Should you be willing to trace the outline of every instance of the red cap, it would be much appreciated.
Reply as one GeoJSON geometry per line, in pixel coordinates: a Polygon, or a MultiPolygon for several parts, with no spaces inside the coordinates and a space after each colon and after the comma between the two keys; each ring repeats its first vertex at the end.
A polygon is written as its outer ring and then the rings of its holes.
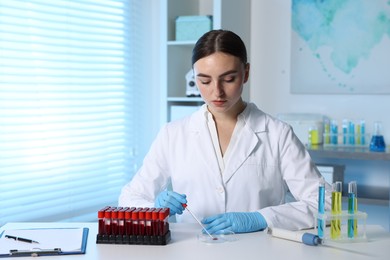
{"type": "Polygon", "coordinates": [[[139,218],[139,210],[140,212],[141,208],[136,208],[136,209],[132,211],[131,219],[134,220],[138,220],[139,218]]]}
{"type": "Polygon", "coordinates": [[[157,220],[159,218],[159,214],[160,208],[156,208],[152,213],[152,218],[153,220],[157,220]]]}
{"type": "Polygon", "coordinates": [[[119,210],[118,213],[118,218],[120,219],[124,219],[125,212],[127,208],[123,208],[119,210]]]}
{"type": "Polygon", "coordinates": [[[107,206],[103,208],[98,211],[98,218],[103,218],[105,214],[105,211],[111,208],[110,206],[107,206]]]}
{"type": "Polygon", "coordinates": [[[152,219],[152,212],[156,211],[155,210],[155,208],[151,208],[147,210],[145,214],[145,219],[150,220],[152,219]]]}
{"type": "Polygon", "coordinates": [[[159,213],[159,218],[160,220],[164,220],[165,218],[169,216],[169,208],[162,208],[159,213]]]}
{"type": "Polygon", "coordinates": [[[111,218],[111,209],[107,210],[106,209],[104,217],[107,218],[111,218]]]}
{"type": "Polygon", "coordinates": [[[125,219],[131,219],[132,211],[136,210],[135,209],[135,207],[134,207],[127,209],[125,212],[125,219]]]}
{"type": "Polygon", "coordinates": [[[116,209],[112,211],[111,218],[116,219],[118,218],[118,210],[116,209]]]}
{"type": "Polygon", "coordinates": [[[145,214],[147,209],[143,208],[141,208],[139,212],[139,219],[145,219],[145,214]]]}

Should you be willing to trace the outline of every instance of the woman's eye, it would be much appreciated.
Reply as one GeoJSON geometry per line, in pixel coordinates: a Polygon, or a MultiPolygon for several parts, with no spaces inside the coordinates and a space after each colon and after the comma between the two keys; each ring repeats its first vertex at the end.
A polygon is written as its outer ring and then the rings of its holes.
{"type": "Polygon", "coordinates": [[[230,83],[235,81],[235,77],[227,77],[229,78],[225,78],[225,82],[226,82],[230,83]]]}

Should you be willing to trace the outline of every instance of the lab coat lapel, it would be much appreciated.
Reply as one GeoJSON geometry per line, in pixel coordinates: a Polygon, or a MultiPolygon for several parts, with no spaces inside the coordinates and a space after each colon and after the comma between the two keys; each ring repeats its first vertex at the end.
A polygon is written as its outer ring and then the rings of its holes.
{"type": "Polygon", "coordinates": [[[242,130],[242,132],[239,138],[237,145],[233,149],[230,160],[229,161],[225,168],[225,172],[223,174],[223,180],[226,184],[230,179],[237,171],[247,159],[252,152],[258,144],[259,140],[255,132],[249,127],[245,126],[242,130]]]}
{"type": "Polygon", "coordinates": [[[191,126],[190,128],[193,134],[194,139],[194,151],[198,151],[197,155],[198,155],[199,159],[203,160],[205,165],[209,168],[211,174],[215,175],[220,182],[221,180],[220,176],[221,176],[217,158],[214,149],[210,134],[207,125],[206,121],[205,121],[203,112],[201,113],[197,112],[196,116],[192,117],[191,126]]]}

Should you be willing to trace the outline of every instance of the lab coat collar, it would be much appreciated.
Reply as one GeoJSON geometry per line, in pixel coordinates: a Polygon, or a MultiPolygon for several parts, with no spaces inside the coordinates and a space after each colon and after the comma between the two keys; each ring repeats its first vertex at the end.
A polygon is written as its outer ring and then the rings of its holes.
{"type": "MultiPolygon", "coordinates": [[[[258,109],[255,104],[249,103],[243,112],[242,116],[244,117],[245,123],[236,146],[232,150],[232,157],[227,164],[225,168],[225,171],[222,176],[225,185],[237,171],[240,167],[247,159],[259,143],[259,139],[257,134],[266,131],[266,118],[265,113],[258,109]]],[[[220,177],[219,167],[211,138],[207,126],[207,108],[204,104],[201,109],[200,109],[191,117],[190,128],[197,138],[200,139],[194,144],[201,146],[199,147],[203,152],[203,159],[210,168],[211,171],[216,173],[220,177]]]]}

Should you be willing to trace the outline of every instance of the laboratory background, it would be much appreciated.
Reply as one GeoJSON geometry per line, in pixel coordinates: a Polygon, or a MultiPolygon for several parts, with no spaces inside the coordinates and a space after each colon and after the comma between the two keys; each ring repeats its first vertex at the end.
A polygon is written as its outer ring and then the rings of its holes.
{"type": "MultiPolygon", "coordinates": [[[[34,128],[33,134],[40,130],[47,136],[34,143],[38,149],[21,149],[23,157],[15,154],[20,147],[14,146],[7,150],[10,136],[16,140],[18,136],[3,126],[0,148],[0,225],[13,221],[96,221],[96,211],[105,205],[115,205],[120,189],[132,176],[139,167],[152,141],[163,124],[192,112],[202,104],[201,98],[188,92],[190,53],[193,43],[181,45],[175,43],[175,18],[187,10],[197,9],[204,19],[211,16],[213,25],[235,30],[242,37],[248,48],[251,76],[243,94],[246,100],[257,104],[260,109],[291,124],[321,170],[331,181],[342,180],[345,186],[349,181],[358,181],[359,209],[368,213],[367,223],[380,225],[389,231],[390,213],[389,197],[390,189],[390,116],[390,80],[384,82],[377,80],[373,88],[367,80],[360,81],[362,89],[353,90],[342,84],[338,86],[342,91],[328,89],[321,84],[322,80],[309,73],[303,75],[295,55],[303,54],[301,41],[295,46],[298,35],[293,16],[305,1],[279,0],[206,0],[190,1],[156,0],[134,1],[120,1],[130,12],[123,15],[122,19],[132,19],[123,26],[130,26],[132,35],[122,41],[131,46],[123,52],[124,66],[131,60],[131,66],[124,71],[114,72],[115,76],[126,73],[125,80],[118,78],[114,85],[115,91],[105,95],[103,89],[88,95],[92,88],[85,88],[82,93],[96,98],[105,104],[95,111],[94,106],[99,103],[94,101],[60,113],[78,114],[79,109],[91,104],[84,117],[76,118],[80,124],[86,123],[94,111],[93,117],[104,116],[104,120],[82,130],[77,139],[70,139],[74,131],[67,135],[51,136],[47,128],[34,128]],[[343,147],[341,134],[338,145],[327,143],[323,132],[325,122],[337,121],[338,133],[342,134],[342,124],[345,118],[359,125],[363,120],[366,133],[364,145],[360,141],[353,144],[352,149],[340,150],[331,148],[343,147]],[[380,122],[380,133],[386,144],[383,151],[369,151],[368,147],[372,136],[375,122],[380,122]],[[91,146],[94,153],[90,160],[86,159],[86,165],[97,165],[88,170],[88,175],[80,174],[88,168],[80,160],[88,157],[84,146],[71,149],[61,157],[62,150],[78,143],[92,143],[97,140],[98,144],[91,146]],[[65,142],[53,151],[45,151],[44,145],[51,146],[53,136],[65,142]],[[121,92],[120,80],[132,82],[131,88],[121,92]],[[29,193],[20,196],[15,189],[21,186],[30,188],[29,193]],[[299,87],[291,82],[310,82],[308,86],[299,87]],[[171,89],[171,85],[181,81],[179,89],[171,89]],[[313,92],[310,84],[320,84],[319,88],[313,92]],[[130,103],[123,104],[121,99],[129,99],[130,103]],[[174,64],[183,65],[175,71],[174,64]],[[86,198],[77,196],[83,193],[88,194],[86,198]],[[112,149],[103,148],[102,144],[109,145],[112,149]],[[90,136],[87,130],[96,129],[90,136]],[[98,178],[95,173],[104,170],[98,178]],[[31,180],[27,179],[34,175],[38,178],[31,180]],[[42,169],[39,163],[46,163],[42,169]],[[49,194],[55,194],[52,201],[49,194]],[[121,100],[117,105],[114,100],[121,100]],[[27,199],[36,200],[31,203],[27,199]],[[36,208],[43,209],[39,213],[36,208]]],[[[382,17],[385,21],[379,50],[375,49],[375,57],[381,57],[380,64],[390,60],[390,4],[386,1],[377,1],[383,4],[382,17]]],[[[0,81],[1,102],[9,101],[6,97],[12,97],[0,81]]],[[[6,107],[1,112],[0,118],[4,122],[13,122],[6,107]]],[[[351,7],[343,11],[359,16],[358,9],[351,7]]],[[[112,71],[120,65],[114,61],[112,71]]],[[[113,51],[113,57],[119,57],[118,52],[113,51]]],[[[4,51],[0,59],[8,57],[4,51]]],[[[353,1],[344,0],[347,6],[353,1]]],[[[104,60],[109,63],[110,55],[104,60]]],[[[118,6],[114,5],[112,9],[117,10],[118,6]]],[[[383,71],[383,67],[377,69],[383,71]]]]}

